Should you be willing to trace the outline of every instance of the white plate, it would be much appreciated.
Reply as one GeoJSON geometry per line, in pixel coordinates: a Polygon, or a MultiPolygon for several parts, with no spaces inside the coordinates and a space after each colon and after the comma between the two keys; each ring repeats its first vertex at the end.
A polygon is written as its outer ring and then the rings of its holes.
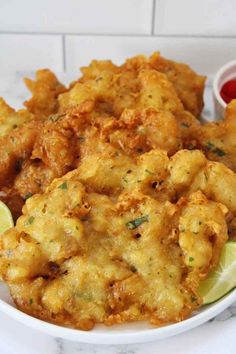
{"type": "MultiPolygon", "coordinates": [[[[2,311],[14,319],[29,327],[43,332],[50,335],[78,342],[98,344],[124,344],[148,342],[176,335],[185,331],[189,330],[206,322],[224,310],[236,301],[236,289],[214,304],[203,307],[195,314],[190,318],[181,322],[174,324],[158,328],[155,328],[147,323],[133,323],[118,325],[107,327],[102,325],[98,325],[92,330],[87,332],[63,327],[39,320],[24,313],[16,309],[5,284],[0,283],[0,311],[2,311]]],[[[207,87],[204,94],[205,108],[202,117],[204,121],[213,120],[212,93],[210,87],[207,87]]]]}
{"type": "Polygon", "coordinates": [[[53,336],[69,340],[86,343],[101,344],[122,344],[148,342],[172,336],[191,329],[209,320],[214,317],[236,301],[236,289],[215,303],[201,308],[198,312],[188,319],[178,323],[157,328],[151,326],[144,322],[128,324],[116,325],[109,327],[101,325],[97,326],[92,330],[87,332],[63,327],[39,320],[24,313],[15,308],[9,293],[5,284],[1,283],[0,286],[0,310],[20,322],[31,328],[36,329],[53,336]]]}

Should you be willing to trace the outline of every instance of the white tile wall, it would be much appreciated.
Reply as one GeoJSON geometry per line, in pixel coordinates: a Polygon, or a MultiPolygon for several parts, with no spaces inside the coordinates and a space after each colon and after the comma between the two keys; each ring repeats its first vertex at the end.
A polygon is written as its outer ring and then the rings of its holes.
{"type": "Polygon", "coordinates": [[[0,71],[16,71],[33,70],[40,68],[48,67],[54,70],[63,71],[62,43],[60,36],[52,35],[45,36],[35,35],[21,35],[1,34],[0,32],[0,71]]]}
{"type": "Polygon", "coordinates": [[[236,14],[236,0],[156,0],[155,23],[155,34],[166,34],[197,35],[206,35],[221,36],[223,35],[236,36],[236,22],[235,18],[236,14]]]}
{"type": "Polygon", "coordinates": [[[197,38],[155,37],[116,37],[114,40],[114,37],[74,36],[66,36],[66,61],[67,67],[74,72],[79,72],[79,67],[87,64],[93,59],[111,59],[120,64],[127,57],[142,53],[148,55],[155,51],[160,50],[163,55],[169,58],[188,63],[198,72],[207,75],[211,77],[218,68],[226,62],[236,58],[236,40],[233,38],[197,38]]]}
{"type": "Polygon", "coordinates": [[[150,54],[153,50],[159,50],[168,57],[188,63],[198,71],[211,76],[221,65],[229,60],[236,59],[236,0],[0,0],[0,73],[7,70],[11,72],[25,70],[32,70],[42,67],[48,67],[56,71],[78,72],[79,66],[87,64],[93,58],[110,58],[117,62],[123,61],[126,57],[140,53],[150,54]]]}
{"type": "Polygon", "coordinates": [[[59,33],[63,32],[70,33],[108,33],[145,34],[150,34],[151,30],[152,8],[153,0],[0,0],[0,30],[13,31],[36,32],[54,32],[59,33]]]}

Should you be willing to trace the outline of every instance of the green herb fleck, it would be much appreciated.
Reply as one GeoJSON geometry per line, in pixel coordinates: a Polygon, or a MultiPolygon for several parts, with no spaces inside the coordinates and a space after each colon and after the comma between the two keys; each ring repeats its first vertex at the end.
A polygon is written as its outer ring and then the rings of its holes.
{"type": "Polygon", "coordinates": [[[216,147],[215,146],[213,143],[209,142],[208,142],[206,146],[206,148],[209,150],[211,150],[216,147]]]}
{"type": "Polygon", "coordinates": [[[53,122],[55,122],[59,120],[61,118],[65,116],[65,114],[60,114],[56,113],[58,114],[54,114],[49,117],[49,120],[53,122]]]}
{"type": "Polygon", "coordinates": [[[89,293],[85,293],[77,291],[75,295],[76,297],[86,301],[92,301],[93,299],[92,295],[89,293]]]}
{"type": "Polygon", "coordinates": [[[225,155],[227,154],[221,149],[215,146],[213,143],[209,142],[208,142],[206,146],[207,149],[217,155],[221,157],[225,155]]]}
{"type": "Polygon", "coordinates": [[[30,216],[25,224],[26,225],[32,224],[33,223],[35,218],[33,217],[35,216],[30,216]]]}
{"type": "Polygon", "coordinates": [[[222,150],[218,148],[215,148],[213,152],[214,153],[221,157],[226,155],[226,153],[222,150]]]}
{"type": "Polygon", "coordinates": [[[29,300],[29,301],[30,306],[33,302],[33,299],[31,297],[29,300]]]}
{"type": "Polygon", "coordinates": [[[126,177],[122,177],[123,181],[126,183],[128,183],[128,179],[127,181],[126,177]]]}
{"type": "Polygon", "coordinates": [[[145,169],[145,172],[151,175],[155,175],[156,174],[151,171],[147,169],[145,169]]]}
{"type": "Polygon", "coordinates": [[[67,184],[67,182],[62,183],[61,186],[60,184],[58,188],[62,189],[63,190],[67,190],[68,189],[67,184]]]}
{"type": "Polygon", "coordinates": [[[194,260],[194,258],[193,257],[189,257],[189,262],[195,261],[194,260]]]}
{"type": "Polygon", "coordinates": [[[12,256],[13,252],[12,250],[7,250],[6,254],[7,252],[7,258],[10,258],[12,256]]]}
{"type": "Polygon", "coordinates": [[[147,215],[143,216],[140,216],[142,217],[133,220],[126,223],[126,227],[131,230],[136,228],[140,226],[142,223],[150,221],[149,220],[149,216],[147,215]]]}
{"type": "Polygon", "coordinates": [[[25,200],[30,199],[28,198],[32,197],[33,194],[30,192],[29,192],[25,194],[24,199],[25,200]]]}

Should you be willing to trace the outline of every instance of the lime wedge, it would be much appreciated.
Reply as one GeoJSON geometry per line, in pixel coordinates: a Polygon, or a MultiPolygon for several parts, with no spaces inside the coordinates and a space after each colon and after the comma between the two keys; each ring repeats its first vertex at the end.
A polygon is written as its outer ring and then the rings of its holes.
{"type": "Polygon", "coordinates": [[[0,235],[8,229],[14,226],[13,218],[12,217],[11,213],[9,209],[4,203],[0,201],[0,235]]]}
{"type": "Polygon", "coordinates": [[[230,241],[225,244],[222,250],[218,266],[209,274],[207,278],[202,281],[198,290],[198,293],[202,296],[203,300],[203,304],[209,304],[219,299],[226,294],[236,286],[236,242],[232,242],[230,241]]]}

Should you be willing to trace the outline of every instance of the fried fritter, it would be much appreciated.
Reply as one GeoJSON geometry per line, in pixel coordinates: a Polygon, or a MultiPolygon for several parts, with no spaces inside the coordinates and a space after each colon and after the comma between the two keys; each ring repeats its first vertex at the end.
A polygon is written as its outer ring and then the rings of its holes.
{"type": "Polygon", "coordinates": [[[215,161],[218,161],[223,163],[234,171],[236,171],[236,139],[235,141],[236,133],[236,100],[234,100],[226,107],[225,117],[223,120],[209,123],[202,125],[198,126],[195,132],[196,147],[204,151],[208,159],[215,161]]]}
{"type": "Polygon", "coordinates": [[[196,117],[200,117],[204,105],[203,98],[203,94],[206,77],[197,74],[187,65],[182,63],[178,63],[161,57],[159,53],[155,53],[150,57],[149,62],[151,67],[160,72],[164,73],[173,85],[185,109],[190,112],[196,117]]]}
{"type": "Polygon", "coordinates": [[[102,137],[104,137],[112,145],[118,148],[128,155],[131,156],[135,156],[143,152],[150,151],[148,150],[159,148],[167,151],[168,155],[172,155],[182,147],[181,130],[180,126],[171,112],[163,111],[157,111],[153,109],[147,109],[138,111],[136,110],[125,109],[121,115],[119,120],[113,118],[106,120],[101,128],[102,137]]]}
{"type": "Polygon", "coordinates": [[[148,58],[142,55],[128,59],[123,65],[117,66],[110,61],[101,61],[93,60],[90,66],[81,69],[83,76],[79,81],[83,83],[88,80],[100,78],[104,71],[115,75],[119,74],[131,76],[135,77],[140,72],[144,70],[154,70],[164,74],[173,85],[175,90],[181,101],[185,109],[193,114],[194,116],[199,117],[203,107],[203,93],[205,81],[205,77],[196,74],[188,65],[168,60],[160,56],[161,53],[155,52],[148,58]]]}
{"type": "Polygon", "coordinates": [[[34,81],[30,79],[26,78],[25,83],[27,87],[32,93],[32,98],[24,103],[28,111],[32,113],[39,119],[43,119],[47,117],[51,114],[57,113],[58,108],[58,95],[66,91],[65,87],[59,82],[54,74],[50,70],[46,69],[36,71],[36,80],[34,81]]]}
{"type": "Polygon", "coordinates": [[[96,160],[99,160],[103,153],[109,158],[113,159],[113,156],[121,152],[125,158],[131,161],[131,157],[135,157],[146,151],[149,151],[154,148],[164,148],[170,155],[177,151],[181,142],[178,127],[172,115],[164,112],[159,113],[153,110],[149,110],[141,112],[126,110],[119,121],[113,117],[99,118],[99,123],[95,127],[90,120],[90,114],[82,114],[74,110],[73,116],[70,114],[63,116],[58,122],[45,122],[41,129],[41,133],[35,140],[31,155],[31,160],[27,160],[23,166],[22,170],[16,178],[14,186],[19,189],[21,195],[27,193],[27,191],[22,192],[20,186],[22,179],[24,185],[28,187],[28,192],[35,193],[30,187],[37,180],[41,180],[40,184],[43,189],[51,182],[53,178],[61,176],[70,170],[77,167],[81,161],[90,161],[90,156],[96,160]],[[46,169],[48,177],[47,181],[40,179],[40,171],[46,169]],[[158,135],[153,133],[154,127],[158,128],[158,135]],[[169,136],[169,130],[172,130],[173,135],[169,136]]]}
{"type": "Polygon", "coordinates": [[[10,132],[8,135],[0,137],[0,186],[8,186],[12,181],[17,173],[19,173],[21,169],[23,161],[31,156],[32,149],[34,145],[36,138],[38,134],[40,124],[33,120],[26,124],[10,132]]]}
{"type": "MultiPolygon", "coordinates": [[[[82,112],[78,108],[66,114],[54,115],[43,121],[38,120],[25,124],[23,128],[15,129],[9,136],[2,138],[2,152],[0,159],[0,167],[2,166],[2,190],[6,191],[7,186],[9,190],[4,200],[9,206],[15,204],[9,200],[17,195],[24,200],[26,195],[43,192],[53,179],[61,176],[77,167],[80,161],[85,160],[90,161],[90,154],[96,152],[96,159],[99,158],[99,146],[102,146],[108,157],[111,149],[116,148],[111,154],[118,153],[120,149],[127,158],[137,156],[154,148],[161,148],[166,150],[170,156],[182,146],[180,129],[172,113],[163,111],[158,112],[153,109],[140,111],[132,110],[125,110],[119,120],[110,116],[99,116],[96,121],[93,116],[92,105],[91,112],[82,112]],[[154,129],[159,130],[156,134],[154,129]]],[[[19,216],[20,210],[13,212],[19,216]]]]}
{"type": "MultiPolygon", "coordinates": [[[[72,327],[88,330],[98,323],[109,325],[126,321],[148,320],[155,325],[175,322],[186,318],[192,311],[200,306],[201,300],[197,292],[199,283],[217,263],[220,252],[227,238],[226,214],[228,209],[219,202],[208,200],[200,190],[179,199],[176,204],[166,200],[160,201],[156,190],[156,197],[149,195],[143,184],[153,186],[152,178],[164,178],[163,174],[171,170],[171,163],[164,151],[153,150],[140,156],[137,162],[130,166],[130,161],[119,157],[124,165],[116,164],[111,171],[111,176],[102,182],[106,191],[119,185],[123,185],[116,197],[92,191],[100,186],[95,187],[90,175],[84,177],[80,169],[71,172],[62,178],[54,181],[44,194],[34,196],[28,199],[23,209],[23,215],[18,220],[15,228],[6,232],[1,239],[0,273],[9,286],[13,298],[19,309],[29,314],[48,321],[72,327]],[[124,171],[129,175],[135,175],[125,182],[121,177],[124,171]],[[84,187],[79,181],[84,180],[84,187]],[[109,185],[113,180],[116,185],[109,185]],[[142,181],[135,180],[138,176],[142,181]],[[136,187],[132,188],[132,182],[136,187]]],[[[106,172],[100,168],[106,160],[102,156],[95,173],[98,181],[102,181],[106,172]]],[[[94,166],[90,164],[90,170],[94,172],[94,166]]]]}
{"type": "Polygon", "coordinates": [[[91,151],[81,159],[78,165],[78,170],[80,181],[92,190],[96,192],[102,192],[115,194],[115,192],[125,190],[141,192],[149,195],[161,201],[166,201],[177,202],[179,198],[187,196],[191,193],[201,191],[209,198],[226,206],[232,214],[236,214],[236,196],[234,192],[236,188],[236,176],[234,172],[221,163],[207,160],[203,153],[198,150],[181,150],[169,159],[166,152],[162,150],[152,150],[145,154],[138,156],[134,159],[129,158],[120,152],[110,147],[110,149],[104,144],[97,142],[97,151],[91,151]]]}
{"type": "Polygon", "coordinates": [[[201,125],[198,119],[203,106],[203,91],[205,78],[196,74],[188,66],[162,58],[158,52],[148,58],[141,56],[129,59],[119,67],[108,61],[93,61],[90,66],[82,69],[82,77],[66,89],[49,70],[37,71],[35,82],[26,78],[26,84],[34,96],[24,104],[27,109],[16,112],[0,99],[0,198],[7,203],[17,220],[16,226],[1,236],[0,243],[0,275],[8,285],[12,296],[18,308],[31,315],[61,325],[88,330],[98,323],[109,325],[130,321],[148,320],[156,326],[183,320],[202,304],[202,300],[198,293],[199,284],[217,264],[223,246],[229,235],[233,238],[236,221],[236,174],[226,166],[234,168],[234,122],[236,103],[229,105],[225,121],[221,123],[201,125]]]}
{"type": "Polygon", "coordinates": [[[80,105],[87,101],[94,101],[94,113],[111,115],[118,118],[125,108],[132,108],[136,109],[151,108],[168,111],[174,114],[184,110],[183,106],[175,91],[174,87],[165,75],[154,70],[143,69],[139,72],[131,71],[126,71],[120,74],[116,74],[106,71],[101,72],[99,77],[81,82],[76,83],[69,91],[59,96],[60,112],[64,113],[68,108],[80,105]]]}
{"type": "Polygon", "coordinates": [[[5,136],[11,132],[18,127],[22,126],[24,123],[34,119],[34,118],[33,114],[32,114],[26,110],[22,109],[16,112],[13,108],[11,108],[0,96],[0,137],[5,136]]]}
{"type": "MultiPolygon", "coordinates": [[[[130,60],[118,68],[110,62],[95,62],[88,68],[83,68],[84,76],[67,90],[49,70],[39,70],[36,74],[36,80],[25,79],[26,84],[33,94],[32,98],[25,103],[27,110],[15,112],[2,101],[0,102],[2,113],[2,123],[0,127],[0,135],[6,135],[0,141],[3,151],[0,155],[1,187],[2,200],[10,207],[16,219],[20,214],[22,205],[27,195],[43,192],[53,179],[61,176],[77,167],[80,160],[85,159],[87,153],[85,147],[91,148],[87,142],[89,136],[107,144],[120,150],[129,157],[135,157],[154,148],[160,148],[166,150],[170,156],[183,147],[187,145],[198,122],[190,112],[186,111],[175,90],[175,85],[180,87],[179,83],[191,80],[191,84],[184,86],[181,92],[189,90],[189,96],[193,94],[192,85],[196,85],[203,79],[181,65],[166,61],[156,53],[149,59],[138,57],[130,60]],[[172,79],[175,75],[176,80],[168,79],[168,74],[172,79]],[[18,201],[13,208],[15,198],[18,201]],[[188,124],[189,130],[185,129],[188,124]]],[[[97,144],[92,144],[95,151],[97,144]]],[[[198,91],[197,95],[201,93],[200,86],[198,91]]]]}
{"type": "MultiPolygon", "coordinates": [[[[172,121],[176,121],[172,126],[173,136],[175,139],[178,134],[178,149],[189,145],[199,124],[197,120],[190,112],[185,110],[183,105],[176,92],[174,84],[168,79],[166,75],[154,69],[142,57],[130,59],[130,66],[126,70],[115,66],[110,62],[92,62],[91,66],[82,70],[84,75],[79,81],[74,83],[69,91],[59,97],[60,113],[68,112],[68,108],[79,107],[80,110],[85,109],[89,109],[95,120],[97,122],[100,116],[112,116],[117,118],[117,122],[113,124],[113,130],[115,125],[120,130],[120,123],[123,119],[125,110],[130,109],[141,111],[148,109],[160,112],[159,117],[159,128],[163,123],[166,118],[166,133],[171,115],[173,115],[172,121]]],[[[157,133],[156,140],[161,148],[165,148],[166,146],[162,146],[157,133]]],[[[171,139],[171,133],[167,139],[167,133],[163,141],[171,139]]],[[[152,59],[153,60],[158,58],[154,55],[152,59]]],[[[119,138],[120,131],[116,133],[119,138]]],[[[176,145],[175,148],[172,153],[176,152],[176,145]]],[[[137,111],[136,118],[138,114],[141,116],[137,111]]]]}
{"type": "Polygon", "coordinates": [[[21,214],[21,210],[23,202],[18,190],[14,188],[14,183],[16,176],[18,176],[22,169],[24,164],[24,161],[30,158],[34,144],[40,130],[40,122],[33,120],[20,126],[11,131],[8,135],[0,136],[0,196],[1,200],[7,204],[10,208],[13,214],[14,220],[21,214]]]}

